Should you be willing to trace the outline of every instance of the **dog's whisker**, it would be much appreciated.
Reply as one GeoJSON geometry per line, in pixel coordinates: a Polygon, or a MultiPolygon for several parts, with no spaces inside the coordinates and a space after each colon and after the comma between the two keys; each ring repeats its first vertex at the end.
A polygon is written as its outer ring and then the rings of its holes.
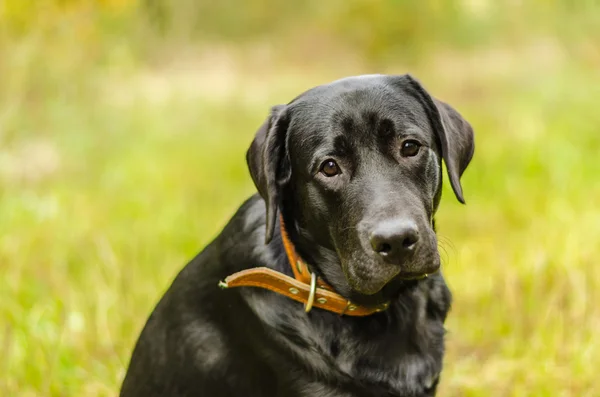
{"type": "Polygon", "coordinates": [[[445,247],[441,244],[439,244],[438,247],[440,251],[440,261],[446,265],[450,262],[450,260],[448,252],[445,247]]]}
{"type": "Polygon", "coordinates": [[[443,263],[447,266],[451,261],[451,257],[458,257],[458,251],[452,241],[446,236],[438,236],[438,248],[441,254],[446,254],[444,255],[440,255],[443,263]]]}

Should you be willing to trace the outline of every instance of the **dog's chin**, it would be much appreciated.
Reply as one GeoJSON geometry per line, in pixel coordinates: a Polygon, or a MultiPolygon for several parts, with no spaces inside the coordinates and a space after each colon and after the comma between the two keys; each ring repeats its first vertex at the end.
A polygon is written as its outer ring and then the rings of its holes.
{"type": "Polygon", "coordinates": [[[373,283],[365,285],[364,280],[357,280],[357,282],[352,282],[348,280],[351,286],[352,290],[349,298],[352,302],[364,305],[378,305],[388,302],[396,297],[402,289],[417,282],[413,280],[403,280],[397,276],[386,282],[377,284],[373,283]]]}
{"type": "Polygon", "coordinates": [[[396,278],[402,280],[417,280],[425,278],[430,275],[438,271],[440,267],[439,257],[438,260],[432,260],[429,265],[416,268],[411,268],[405,271],[401,271],[396,278]]]}
{"type": "Polygon", "coordinates": [[[363,295],[370,296],[374,295],[378,293],[387,285],[390,280],[375,282],[371,280],[368,283],[363,280],[356,280],[352,279],[348,280],[352,290],[359,294],[363,295]]]}
{"type": "Polygon", "coordinates": [[[356,275],[357,271],[345,271],[347,281],[351,288],[353,293],[353,299],[358,303],[380,303],[393,298],[402,287],[412,282],[423,279],[439,270],[440,265],[439,261],[432,260],[429,265],[421,266],[411,266],[408,271],[403,271],[401,266],[387,266],[375,273],[372,269],[377,269],[378,265],[374,265],[371,269],[369,276],[360,277],[356,275]]]}
{"type": "Polygon", "coordinates": [[[371,296],[380,292],[385,286],[389,282],[395,278],[401,271],[400,267],[370,261],[364,259],[355,263],[350,263],[344,264],[342,261],[342,265],[348,284],[355,293],[366,296],[371,296]]]}
{"type": "MultiPolygon", "coordinates": [[[[399,272],[388,269],[388,275],[385,271],[377,274],[373,274],[368,277],[360,277],[356,276],[350,272],[346,272],[347,276],[346,278],[351,290],[349,298],[353,302],[364,305],[378,305],[389,301],[392,297],[390,294],[390,287],[396,283],[392,282],[397,278],[399,272]]],[[[392,288],[396,291],[397,291],[397,288],[392,288]]]]}

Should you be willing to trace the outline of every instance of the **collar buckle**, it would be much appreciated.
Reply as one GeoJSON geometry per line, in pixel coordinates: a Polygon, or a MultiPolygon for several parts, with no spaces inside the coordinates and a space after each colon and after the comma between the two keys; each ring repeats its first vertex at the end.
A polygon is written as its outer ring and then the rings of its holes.
{"type": "Polygon", "coordinates": [[[316,274],[311,272],[311,280],[309,296],[305,305],[305,312],[308,313],[312,308],[314,303],[316,292],[317,282],[317,278],[316,274]]]}

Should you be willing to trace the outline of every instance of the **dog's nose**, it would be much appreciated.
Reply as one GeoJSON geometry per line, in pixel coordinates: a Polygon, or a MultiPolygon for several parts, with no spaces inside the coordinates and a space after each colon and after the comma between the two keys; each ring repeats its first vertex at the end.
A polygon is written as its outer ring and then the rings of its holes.
{"type": "Polygon", "coordinates": [[[388,262],[398,264],[407,256],[414,251],[419,239],[419,235],[417,226],[414,222],[405,220],[391,220],[380,223],[372,232],[370,236],[370,242],[373,250],[384,259],[388,262]]]}

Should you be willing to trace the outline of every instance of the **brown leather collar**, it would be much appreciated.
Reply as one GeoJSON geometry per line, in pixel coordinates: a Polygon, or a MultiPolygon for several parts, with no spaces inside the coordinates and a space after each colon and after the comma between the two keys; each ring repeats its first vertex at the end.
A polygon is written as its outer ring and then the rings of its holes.
{"type": "Polygon", "coordinates": [[[358,316],[366,316],[388,309],[389,302],[374,306],[366,306],[353,303],[334,291],[334,289],[310,271],[307,265],[299,256],[290,240],[281,217],[280,218],[280,226],[283,243],[293,272],[294,278],[266,267],[260,267],[243,270],[229,276],[218,284],[222,289],[247,286],[267,289],[288,297],[304,304],[306,313],[315,307],[330,311],[341,315],[358,316]]]}

